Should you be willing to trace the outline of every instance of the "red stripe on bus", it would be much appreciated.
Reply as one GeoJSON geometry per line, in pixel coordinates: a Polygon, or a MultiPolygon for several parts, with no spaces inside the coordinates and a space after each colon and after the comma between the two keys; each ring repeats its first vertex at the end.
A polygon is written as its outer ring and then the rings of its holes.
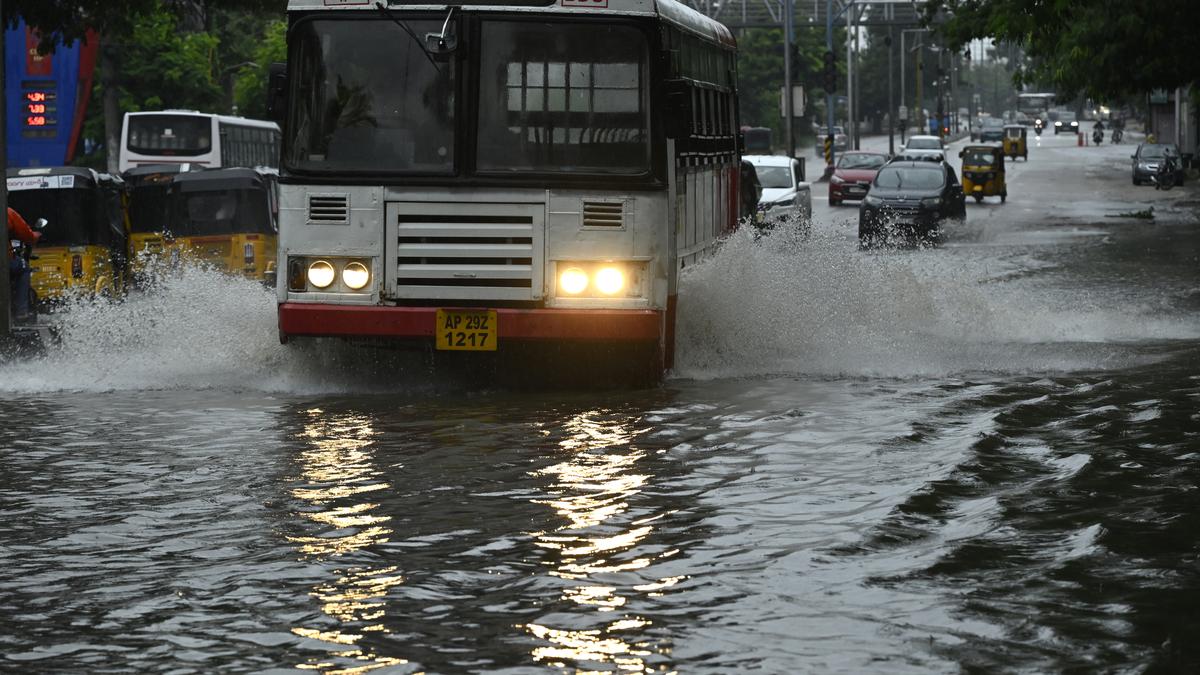
{"type": "MultiPolygon", "coordinates": [[[[658,341],[664,321],[660,310],[632,310],[518,309],[496,308],[499,339],[534,340],[572,339],[627,342],[658,341]]],[[[283,303],[278,306],[279,328],[283,336],[433,338],[435,333],[436,307],[355,306],[307,303],[283,303]]],[[[489,309],[485,308],[443,308],[449,310],[489,309]]]]}

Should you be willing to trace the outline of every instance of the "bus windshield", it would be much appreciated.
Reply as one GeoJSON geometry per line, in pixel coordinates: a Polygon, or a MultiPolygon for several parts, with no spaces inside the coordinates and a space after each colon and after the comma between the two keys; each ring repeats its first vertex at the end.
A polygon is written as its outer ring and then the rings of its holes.
{"type": "Polygon", "coordinates": [[[94,189],[42,189],[13,191],[9,193],[9,206],[21,214],[30,223],[39,218],[45,218],[48,222],[37,245],[41,247],[64,246],[107,245],[110,239],[106,220],[100,217],[97,195],[94,189]]]}
{"type": "Polygon", "coordinates": [[[647,58],[646,39],[635,26],[540,22],[492,21],[485,24],[482,33],[478,165],[480,172],[535,171],[641,174],[649,167],[648,104],[644,83],[647,58]]]}
{"type": "MultiPolygon", "coordinates": [[[[443,174],[453,173],[455,156],[455,123],[456,59],[434,63],[421,46],[390,20],[310,20],[295,27],[293,54],[296,62],[292,70],[294,104],[285,162],[295,170],[443,174]]],[[[405,20],[405,24],[418,36],[442,31],[439,20],[405,20]]]]}
{"type": "Polygon", "coordinates": [[[160,115],[129,115],[127,149],[138,154],[173,156],[196,156],[208,153],[212,150],[212,122],[209,116],[193,116],[174,114],[160,115]]]}
{"type": "MultiPolygon", "coordinates": [[[[639,175],[648,171],[650,161],[647,41],[643,32],[634,26],[558,21],[484,20],[480,28],[478,89],[458,103],[458,58],[434,61],[393,22],[375,18],[363,20],[312,19],[297,25],[293,36],[292,105],[284,163],[295,171],[445,175],[465,172],[456,163],[459,139],[478,138],[469,171],[494,175],[522,173],[575,173],[639,175]],[[479,110],[457,120],[456,109],[479,110]],[[478,119],[474,135],[465,125],[478,119]]],[[[404,19],[416,36],[441,32],[443,18],[404,19]]]]}

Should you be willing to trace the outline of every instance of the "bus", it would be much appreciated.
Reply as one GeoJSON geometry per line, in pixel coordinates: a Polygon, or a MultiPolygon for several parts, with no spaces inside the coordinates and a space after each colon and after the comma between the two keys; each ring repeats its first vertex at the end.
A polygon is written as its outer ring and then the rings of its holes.
{"type": "Polygon", "coordinates": [[[1041,119],[1044,123],[1047,119],[1047,114],[1055,105],[1056,95],[1053,93],[1046,93],[1021,93],[1017,94],[1017,111],[1023,113],[1030,119],[1041,119]]]}
{"type": "Polygon", "coordinates": [[[288,61],[272,67],[267,106],[284,127],[277,296],[280,339],[331,337],[415,341],[443,359],[471,359],[467,352],[525,353],[608,353],[621,364],[658,378],[672,365],[679,272],[710,254],[719,239],[737,226],[739,165],[735,40],[727,27],[674,0],[521,0],[450,8],[381,6],[331,0],[289,0],[288,61]]]}
{"type": "Polygon", "coordinates": [[[188,164],[206,168],[239,167],[278,167],[281,132],[278,124],[274,122],[185,110],[126,112],[122,125],[118,166],[121,173],[140,166],[172,164],[188,164]]]}

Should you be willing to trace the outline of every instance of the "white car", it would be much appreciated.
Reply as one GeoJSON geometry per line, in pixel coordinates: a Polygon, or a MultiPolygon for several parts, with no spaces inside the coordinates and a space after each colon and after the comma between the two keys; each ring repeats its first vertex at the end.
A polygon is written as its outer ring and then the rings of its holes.
{"type": "Polygon", "coordinates": [[[762,195],[759,202],[755,222],[760,225],[769,225],[793,217],[798,217],[806,220],[812,217],[811,185],[805,181],[800,162],[794,158],[777,155],[749,155],[742,158],[753,165],[762,188],[762,195]]]}
{"type": "Polygon", "coordinates": [[[945,158],[945,148],[940,137],[932,135],[915,135],[909,137],[907,141],[898,154],[907,159],[927,159],[939,161],[945,158]]]}

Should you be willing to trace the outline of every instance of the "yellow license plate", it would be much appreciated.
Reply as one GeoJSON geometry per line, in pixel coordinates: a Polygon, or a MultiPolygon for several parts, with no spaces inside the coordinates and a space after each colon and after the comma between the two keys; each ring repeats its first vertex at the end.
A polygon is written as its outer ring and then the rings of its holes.
{"type": "Polygon", "coordinates": [[[497,350],[497,315],[494,310],[472,311],[463,311],[438,309],[436,315],[436,350],[493,351],[497,350]]]}

